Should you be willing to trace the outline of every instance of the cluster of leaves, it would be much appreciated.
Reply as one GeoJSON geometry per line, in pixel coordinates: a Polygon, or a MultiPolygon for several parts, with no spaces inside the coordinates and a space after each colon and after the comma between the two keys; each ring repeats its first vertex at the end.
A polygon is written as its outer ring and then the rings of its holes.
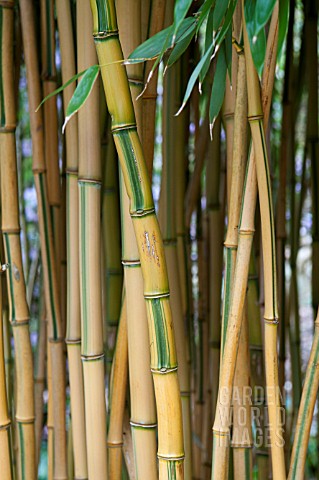
{"type": "MultiPolygon", "coordinates": [[[[165,65],[164,71],[173,65],[187,49],[194,37],[198,42],[200,30],[204,39],[202,54],[189,79],[181,106],[177,114],[181,112],[189,99],[195,85],[199,80],[199,88],[201,93],[203,83],[206,79],[212,61],[216,56],[216,65],[211,90],[209,105],[209,121],[211,130],[220,111],[224,99],[227,71],[231,81],[232,42],[232,19],[238,0],[204,0],[197,12],[190,16],[187,15],[194,0],[176,0],[174,10],[174,21],[171,25],[147,40],[135,49],[124,63],[138,63],[150,60],[155,60],[146,83],[146,88],[155,70],[162,61],[165,65]]],[[[276,0],[245,0],[245,19],[253,57],[257,71],[261,74],[265,57],[266,45],[266,36],[265,29],[274,8],[276,0]]],[[[85,102],[89,95],[98,76],[100,66],[94,65],[84,71],[79,73],[50,95],[44,99],[44,101],[60,91],[83,75],[67,108],[63,131],[69,120],[85,102]]],[[[286,34],[288,21],[289,0],[279,0],[279,20],[278,53],[281,49],[286,34]]]]}

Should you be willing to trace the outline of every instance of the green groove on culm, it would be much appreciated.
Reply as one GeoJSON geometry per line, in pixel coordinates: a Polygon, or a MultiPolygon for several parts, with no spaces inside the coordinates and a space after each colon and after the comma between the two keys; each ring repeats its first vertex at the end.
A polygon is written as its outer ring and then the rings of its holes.
{"type": "Polygon", "coordinates": [[[49,241],[48,224],[46,204],[45,200],[46,196],[45,187],[45,183],[44,185],[45,179],[42,172],[38,173],[41,196],[41,205],[43,213],[45,234],[45,241],[46,255],[48,263],[48,272],[50,301],[50,305],[52,314],[53,337],[55,341],[58,337],[57,322],[56,317],[55,302],[54,300],[53,289],[52,270],[51,259],[49,241]]]}
{"type": "MultiPolygon", "coordinates": [[[[269,213],[270,217],[269,219],[269,223],[272,227],[271,232],[271,254],[272,270],[271,268],[272,276],[272,285],[276,287],[277,281],[276,277],[275,250],[275,238],[273,224],[274,226],[274,221],[272,201],[271,200],[272,196],[272,192],[270,182],[270,177],[269,173],[267,173],[269,169],[268,164],[267,148],[265,142],[264,130],[262,121],[259,119],[258,124],[260,133],[260,137],[262,141],[263,155],[264,163],[266,174],[267,187],[268,193],[268,201],[269,213]]],[[[276,288],[272,288],[272,292],[273,308],[274,316],[278,316],[277,307],[277,300],[275,294],[276,288]]]]}
{"type": "Polygon", "coordinates": [[[250,475],[250,450],[252,449],[248,448],[245,448],[244,452],[245,464],[245,479],[250,480],[251,476],[250,475]]]}
{"type": "Polygon", "coordinates": [[[11,304],[11,321],[13,322],[16,320],[15,315],[15,304],[14,297],[13,276],[13,268],[11,256],[11,251],[10,246],[9,235],[8,233],[4,233],[5,244],[6,248],[7,257],[9,265],[9,277],[10,293],[9,300],[11,304]]]}
{"type": "Polygon", "coordinates": [[[167,340],[167,334],[166,327],[164,319],[164,313],[162,307],[162,303],[160,299],[150,299],[151,304],[155,327],[156,343],[157,356],[158,366],[159,369],[164,368],[170,368],[170,357],[169,346],[167,340]]]}
{"type": "Polygon", "coordinates": [[[222,345],[221,343],[222,355],[223,355],[224,348],[226,340],[227,329],[229,316],[230,303],[231,299],[231,282],[233,266],[232,263],[232,248],[226,247],[226,268],[225,285],[224,302],[223,327],[222,325],[223,332],[222,345]]]}
{"type": "Polygon", "coordinates": [[[28,480],[25,476],[25,454],[24,443],[23,426],[19,421],[18,423],[19,437],[19,441],[21,464],[21,480],[28,480]]]}
{"type": "Polygon", "coordinates": [[[3,88],[2,67],[2,53],[3,43],[2,39],[3,33],[3,8],[4,7],[0,6],[0,38],[1,42],[0,47],[0,110],[1,108],[0,117],[1,127],[4,127],[6,123],[5,113],[4,100],[3,88]]]}
{"type": "MultiPolygon", "coordinates": [[[[314,360],[310,375],[309,376],[309,380],[307,386],[307,391],[305,394],[306,399],[302,415],[301,422],[300,420],[301,425],[304,425],[306,420],[307,415],[309,415],[309,403],[311,392],[314,377],[316,373],[316,369],[319,361],[319,341],[317,341],[316,351],[314,360]]],[[[293,467],[291,473],[291,478],[295,478],[297,473],[298,459],[301,446],[304,440],[304,436],[303,429],[301,428],[297,430],[298,438],[296,446],[296,453],[294,458],[297,460],[293,463],[293,467]]]]}
{"type": "Polygon", "coordinates": [[[143,192],[141,186],[141,182],[139,174],[137,167],[137,161],[134,150],[131,145],[131,142],[129,130],[122,130],[118,132],[113,133],[120,141],[121,148],[124,154],[126,160],[126,164],[128,168],[128,173],[132,187],[132,195],[131,212],[144,211],[144,197],[143,192]]]}
{"type": "Polygon", "coordinates": [[[177,477],[176,472],[176,462],[168,461],[167,464],[168,476],[168,480],[176,480],[177,477]]]}
{"type": "Polygon", "coordinates": [[[94,30],[96,30],[100,33],[104,33],[113,32],[117,29],[117,25],[115,13],[108,2],[105,2],[105,0],[96,0],[97,14],[97,19],[94,19],[97,24],[98,25],[94,25],[94,30]]]}
{"type": "MultiPolygon", "coordinates": [[[[80,255],[81,259],[81,268],[82,282],[81,286],[82,291],[81,297],[82,309],[82,348],[83,352],[87,352],[88,327],[87,322],[88,315],[87,308],[87,300],[86,289],[87,285],[86,266],[86,255],[80,255]]],[[[80,192],[80,201],[81,229],[80,233],[81,241],[81,248],[85,251],[84,247],[86,243],[86,190],[85,188],[87,184],[84,182],[79,181],[78,183],[80,192]]]]}

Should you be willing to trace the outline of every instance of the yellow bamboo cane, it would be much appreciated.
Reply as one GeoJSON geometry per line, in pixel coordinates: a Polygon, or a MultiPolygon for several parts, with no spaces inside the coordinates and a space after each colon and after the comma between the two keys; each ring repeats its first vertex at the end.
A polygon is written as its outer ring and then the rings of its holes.
{"type": "Polygon", "coordinates": [[[147,172],[139,139],[136,130],[135,118],[125,68],[119,63],[123,58],[119,41],[114,1],[91,1],[94,24],[93,36],[94,35],[108,107],[112,117],[112,129],[123,172],[126,187],[130,200],[130,213],[132,218],[140,256],[144,282],[144,294],[147,306],[151,351],[151,366],[155,389],[158,424],[158,439],[159,475],[160,479],[183,478],[183,460],[184,456],[181,405],[177,372],[177,364],[174,335],[169,298],[168,280],[162,240],[156,216],[147,172]],[[122,95],[116,95],[119,90],[122,95]]]}
{"type": "Polygon", "coordinates": [[[47,182],[44,152],[44,144],[42,112],[35,113],[36,109],[40,103],[42,98],[38,65],[37,52],[35,48],[36,40],[34,17],[34,6],[31,0],[21,0],[20,5],[25,61],[27,68],[27,77],[30,119],[33,153],[33,170],[38,201],[38,208],[42,263],[43,267],[45,296],[48,322],[49,353],[52,363],[52,394],[51,398],[52,404],[54,428],[54,475],[56,479],[67,479],[66,452],[65,409],[65,374],[61,314],[59,301],[56,269],[54,252],[52,227],[47,194],[47,182]]]}
{"type": "MultiPolygon", "coordinates": [[[[106,414],[104,376],[104,359],[101,275],[101,240],[100,221],[101,199],[101,162],[99,112],[99,87],[98,82],[94,87],[88,100],[78,114],[79,150],[79,166],[78,183],[79,189],[80,273],[81,314],[82,343],[81,348],[84,379],[85,411],[88,475],[90,479],[95,480],[107,477],[107,457],[106,414]]],[[[96,54],[91,35],[92,19],[88,2],[84,0],[77,0],[77,20],[78,70],[81,71],[96,63],[96,54]]]]}
{"type": "MultiPolygon", "coordinates": [[[[66,338],[69,366],[70,397],[73,435],[72,439],[75,475],[77,479],[87,477],[87,455],[85,425],[83,373],[81,361],[81,326],[80,303],[79,260],[79,222],[78,175],[78,127],[77,116],[71,119],[65,132],[66,140],[66,163],[67,227],[67,324],[66,338]]],[[[63,84],[75,75],[75,56],[70,3],[63,0],[57,0],[56,5],[61,55],[62,80],[63,84]]],[[[63,90],[64,109],[65,111],[76,85],[72,84],[63,90]]]]}
{"type": "Polygon", "coordinates": [[[36,478],[35,458],[34,403],[33,362],[31,346],[29,335],[29,311],[27,303],[21,250],[18,200],[18,184],[15,137],[16,117],[14,93],[13,33],[14,17],[13,2],[7,1],[0,4],[0,34],[1,40],[0,77],[0,147],[1,169],[1,198],[2,216],[1,220],[5,254],[6,261],[8,265],[7,278],[7,286],[9,306],[9,316],[13,331],[15,346],[15,373],[16,377],[15,394],[15,418],[17,431],[18,449],[18,467],[19,477],[23,480],[29,478],[31,480],[36,478]]]}

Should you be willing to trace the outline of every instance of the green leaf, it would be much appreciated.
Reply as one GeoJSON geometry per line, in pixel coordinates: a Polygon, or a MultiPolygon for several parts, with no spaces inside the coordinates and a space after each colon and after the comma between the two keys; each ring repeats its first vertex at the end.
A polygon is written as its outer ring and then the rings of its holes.
{"type": "Polygon", "coordinates": [[[289,0],[279,0],[279,22],[278,41],[277,58],[279,58],[281,53],[284,42],[287,32],[288,28],[289,14],[289,0]]]}
{"type": "MultiPolygon", "coordinates": [[[[173,24],[148,39],[140,45],[129,55],[127,63],[140,63],[158,57],[162,51],[164,43],[167,47],[167,49],[171,47],[172,40],[173,36],[173,24]]],[[[189,17],[184,19],[180,26],[180,27],[176,36],[176,44],[179,38],[181,38],[194,22],[194,18],[189,17]]]]}
{"type": "Polygon", "coordinates": [[[188,82],[186,90],[182,104],[179,110],[176,115],[177,115],[182,111],[186,104],[190,96],[194,86],[203,67],[208,58],[211,56],[214,50],[215,45],[212,43],[209,48],[201,59],[192,73],[192,74],[188,82]]]}
{"type": "Polygon", "coordinates": [[[196,30],[196,26],[195,19],[193,24],[176,43],[168,59],[167,66],[168,67],[175,63],[186,50],[195,34],[196,30]]]}
{"type": "MultiPolygon", "coordinates": [[[[211,9],[208,15],[208,16],[205,35],[205,43],[204,47],[205,51],[206,52],[213,41],[213,33],[214,29],[213,27],[214,15],[215,9],[211,9]]],[[[209,68],[210,60],[209,56],[200,74],[199,79],[200,84],[202,84],[209,68]]]]}
{"type": "Polygon", "coordinates": [[[201,26],[206,18],[209,14],[211,10],[215,3],[215,0],[206,0],[202,6],[199,10],[196,15],[196,18],[198,18],[196,33],[197,34],[201,26]]]}
{"type": "Polygon", "coordinates": [[[259,75],[260,76],[261,76],[263,68],[265,58],[266,50],[266,37],[264,29],[258,33],[257,37],[255,36],[251,45],[251,51],[254,63],[254,64],[259,75]]]}
{"type": "Polygon", "coordinates": [[[219,113],[223,103],[225,92],[226,78],[227,68],[225,52],[225,47],[223,43],[218,54],[216,68],[213,81],[209,109],[209,114],[210,132],[212,137],[212,132],[215,121],[219,113]]]}
{"type": "Polygon", "coordinates": [[[245,18],[247,31],[255,66],[259,74],[261,73],[265,56],[266,46],[266,41],[264,28],[272,13],[276,0],[246,0],[244,9],[245,11],[245,18]]]}
{"type": "Polygon", "coordinates": [[[83,105],[91,92],[99,73],[99,65],[94,65],[87,69],[83,76],[83,77],[77,86],[71,99],[68,105],[66,112],[66,117],[62,129],[63,133],[68,122],[72,117],[83,105]]]}
{"type": "MultiPolygon", "coordinates": [[[[49,99],[56,95],[62,91],[71,84],[87,72],[88,69],[87,69],[78,73],[72,77],[64,84],[60,87],[52,92],[47,96],[43,99],[35,111],[36,113],[44,103],[45,102],[49,99]]],[[[95,67],[99,68],[98,64],[97,66],[96,64],[95,67]]]]}
{"type": "Polygon", "coordinates": [[[175,42],[175,38],[181,24],[185,18],[190,7],[192,3],[192,0],[175,0],[174,14],[173,33],[172,42],[172,46],[175,42]]]}
{"type": "Polygon", "coordinates": [[[228,6],[228,0],[216,0],[215,8],[214,11],[215,11],[214,18],[214,31],[217,31],[220,26],[228,6]]]}

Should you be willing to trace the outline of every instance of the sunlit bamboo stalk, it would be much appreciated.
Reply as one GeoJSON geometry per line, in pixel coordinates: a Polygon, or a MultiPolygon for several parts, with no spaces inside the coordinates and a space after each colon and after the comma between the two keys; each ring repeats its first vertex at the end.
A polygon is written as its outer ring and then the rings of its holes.
{"type": "Polygon", "coordinates": [[[136,128],[135,118],[125,69],[117,62],[123,58],[119,41],[114,1],[98,2],[92,0],[91,4],[94,21],[94,36],[100,65],[108,64],[101,71],[108,107],[112,117],[112,129],[123,172],[126,187],[130,200],[130,209],[139,251],[144,281],[144,295],[146,300],[149,323],[151,354],[151,362],[155,391],[158,422],[158,439],[159,475],[160,479],[183,478],[183,463],[184,455],[181,405],[179,394],[179,384],[177,374],[177,362],[169,296],[167,273],[162,240],[156,216],[147,172],[136,128]],[[114,94],[120,89],[121,95],[114,94]]]}

